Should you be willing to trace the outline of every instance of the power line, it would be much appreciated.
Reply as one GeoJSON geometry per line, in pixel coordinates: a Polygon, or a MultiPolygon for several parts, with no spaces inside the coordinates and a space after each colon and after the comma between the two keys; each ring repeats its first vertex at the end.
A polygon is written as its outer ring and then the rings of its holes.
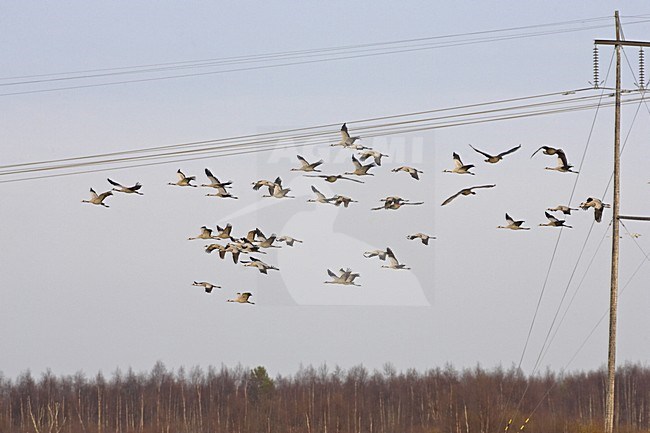
{"type": "MultiPolygon", "coordinates": [[[[0,176],[6,176],[36,172],[58,170],[103,165],[114,163],[124,164],[130,162],[158,159],[176,158],[168,162],[182,161],[187,160],[184,156],[202,155],[199,159],[211,156],[226,155],[230,156],[238,154],[243,150],[258,150],[262,151],[283,148],[294,148],[324,144],[330,141],[322,135],[332,135],[331,131],[308,135],[274,137],[268,139],[239,142],[195,149],[176,150],[148,155],[125,156],[120,158],[112,157],[97,161],[87,159],[93,157],[82,157],[86,161],[54,165],[48,165],[48,161],[41,161],[40,166],[29,165],[26,169],[26,163],[19,169],[7,167],[0,171],[0,176]],[[279,143],[290,141],[291,145],[279,143]],[[298,140],[299,144],[292,144],[298,140]]],[[[386,124],[374,125],[361,129],[370,133],[363,136],[369,138],[458,126],[529,117],[550,114],[564,113],[594,108],[599,104],[584,104],[552,109],[541,109],[510,114],[489,114],[481,117],[476,114],[491,113],[498,113],[503,109],[493,110],[485,110],[468,114],[451,116],[454,120],[450,121],[446,120],[449,116],[443,116],[439,118],[428,118],[419,120],[417,125],[411,126],[403,126],[410,122],[397,122],[386,124]]],[[[551,102],[517,107],[518,109],[557,103],[556,100],[551,102]]]]}
{"type": "MultiPolygon", "coordinates": [[[[108,68],[90,69],[64,72],[1,77],[0,81],[29,79],[67,75],[77,75],[69,79],[87,78],[93,75],[79,75],[83,74],[108,73],[114,72],[119,73],[125,71],[129,73],[136,73],[154,70],[165,67],[173,68],[177,67],[210,64],[210,65],[229,64],[235,62],[263,60],[310,54],[338,51],[345,51],[416,43],[430,41],[461,38],[496,33],[500,33],[537,28],[589,23],[599,21],[608,21],[609,17],[596,17],[583,19],[516,27],[442,35],[405,39],[368,43],[337,46],[256,54],[237,56],[233,56],[147,64],[108,68]]],[[[27,84],[21,81],[14,83],[2,83],[2,85],[27,84]]]]}
{"type": "MultiPolygon", "coordinates": [[[[554,333],[549,342],[542,356],[542,360],[558,332],[577,294],[595,258],[596,254],[600,248],[605,237],[606,232],[601,239],[596,250],[585,271],[578,285],[575,290],[573,295],[566,308],[560,321],[555,329],[554,333]]],[[[621,149],[621,156],[625,148],[627,143],[641,106],[641,103],[639,103],[627,134],[621,149]]],[[[566,288],[565,293],[571,283],[584,249],[584,244],[573,271],[566,288]]],[[[613,171],[602,195],[604,197],[607,193],[614,175],[613,171]]],[[[592,224],[585,240],[585,245],[596,222],[592,220],[592,224]]],[[[637,245],[645,255],[645,253],[637,241],[637,245]]],[[[642,98],[641,102],[645,104],[646,100],[642,98]]],[[[558,307],[558,312],[561,305],[562,301],[558,307]]]]}
{"type": "MultiPolygon", "coordinates": [[[[207,159],[212,158],[243,155],[247,154],[277,150],[292,149],[325,144],[322,142],[302,144],[287,144],[283,145],[271,144],[264,145],[254,144],[243,150],[227,149],[204,150],[200,151],[201,156],[181,157],[173,159],[146,164],[126,165],[116,167],[82,171],[61,174],[36,176],[5,180],[0,181],[0,183],[8,183],[71,175],[99,172],[111,170],[132,168],[207,159]]],[[[595,108],[595,106],[568,109],[554,110],[545,110],[541,112],[515,115],[503,116],[496,118],[484,119],[451,123],[433,126],[394,130],[393,131],[374,134],[367,137],[384,136],[409,133],[420,131],[483,123],[504,120],[512,120],[522,118],[551,114],[567,113],[586,109],[595,108]]],[[[117,162],[115,161],[103,161],[99,163],[87,163],[79,166],[104,165],[117,162]]],[[[164,157],[160,155],[148,156],[147,159],[160,159],[164,157]]],[[[31,172],[43,171],[43,168],[29,170],[31,172]]]]}
{"type": "MultiPolygon", "coordinates": [[[[588,335],[583,340],[579,347],[576,350],[573,355],[561,370],[562,375],[569,367],[601,324],[608,316],[609,311],[607,309],[592,328],[588,335]]],[[[644,255],[644,257],[621,290],[621,294],[622,296],[626,289],[636,276],[644,264],[650,261],[650,256],[648,256],[635,239],[635,242],[644,255]]],[[[531,412],[527,415],[529,420],[539,408],[548,395],[557,385],[559,381],[555,381],[540,398],[538,402],[531,412]]],[[[628,234],[630,234],[628,230],[628,234]]]]}
{"type": "MultiPolygon", "coordinates": [[[[593,220],[590,228],[578,257],[575,265],[565,289],[548,332],[537,360],[534,367],[534,372],[540,363],[540,362],[548,351],[552,342],[557,334],[561,325],[569,310],[586,275],[587,274],[604,239],[604,234],[587,268],[566,309],[558,325],[553,332],[553,336],[548,340],[567,293],[585,249],[588,240],[590,236],[595,223],[593,220]]],[[[640,109],[641,103],[645,103],[643,91],[642,96],[634,116],[620,152],[618,156],[622,155],[632,130],[640,109]]],[[[603,196],[606,195],[614,175],[613,172],[604,190],[603,196]]],[[[530,417],[537,409],[541,404],[541,403],[550,390],[550,388],[542,398],[529,416],[530,417]]],[[[619,223],[616,213],[610,225],[619,223]]],[[[635,239],[635,242],[647,259],[648,257],[635,239]]],[[[597,325],[600,323],[607,314],[607,312],[599,321],[597,325]]],[[[577,179],[572,192],[572,197],[577,183],[577,179]]],[[[581,166],[585,156],[584,154],[580,164],[581,166]]],[[[640,268],[640,265],[635,272],[634,276],[640,268]]],[[[580,346],[580,350],[584,345],[586,341],[580,346]]],[[[524,395],[525,395],[528,388],[527,386],[524,395]]],[[[591,337],[591,332],[590,334],[587,338],[591,337]]],[[[570,362],[576,357],[574,356],[570,362]]],[[[610,62],[610,69],[611,67],[611,60],[610,62]]],[[[593,124],[592,126],[592,133],[593,131],[593,124]]],[[[628,283],[631,281],[631,278],[628,283]]],[[[616,231],[614,233],[615,236],[616,231]]],[[[609,68],[608,73],[609,75],[609,68]]]]}
{"type": "MultiPolygon", "coordinates": [[[[221,143],[231,143],[227,146],[240,146],[267,142],[273,143],[279,140],[303,140],[332,134],[331,130],[299,135],[283,135],[284,132],[310,130],[322,128],[322,126],[300,128],[282,131],[202,141],[155,147],[138,150],[133,150],[70,158],[16,164],[0,166],[0,174],[8,174],[8,169],[53,163],[71,161],[91,159],[108,156],[116,156],[137,153],[144,153],[150,150],[170,150],[170,149],[210,145],[221,143]],[[269,137],[263,140],[240,141],[241,138],[269,137]]],[[[356,131],[365,132],[373,130],[381,130],[385,132],[396,132],[394,127],[391,131],[390,127],[419,123],[430,122],[430,126],[444,126],[439,123],[432,123],[447,119],[477,116],[483,114],[495,113],[551,105],[583,101],[596,98],[599,96],[588,96],[586,97],[574,98],[501,108],[477,111],[467,113],[410,120],[366,126],[360,126],[356,131]]],[[[351,122],[349,124],[357,124],[378,119],[390,119],[413,116],[413,112],[401,115],[388,116],[351,122]]],[[[570,109],[591,108],[597,106],[591,103],[586,105],[569,107],[570,109]]],[[[458,107],[449,109],[433,110],[418,113],[427,113],[454,110],[458,107]]],[[[415,131],[423,129],[402,128],[398,131],[415,131]]],[[[385,134],[381,133],[372,135],[364,135],[366,138],[385,134]]],[[[514,98],[509,101],[528,99],[529,98],[514,98]]],[[[471,104],[464,107],[483,105],[487,104],[471,104]]],[[[339,124],[330,124],[325,126],[331,127],[339,124]]],[[[530,111],[531,115],[536,113],[530,111]]],[[[209,148],[204,150],[215,150],[209,148]]],[[[324,139],[323,143],[328,141],[324,139]]]]}
{"type": "MultiPolygon", "coordinates": [[[[321,134],[331,134],[331,128],[340,126],[340,122],[319,125],[253,134],[242,135],[216,139],[188,142],[117,152],[105,153],[85,156],[5,165],[0,165],[0,170],[5,170],[9,168],[88,159],[115,156],[134,153],[141,153],[160,150],[196,146],[226,142],[232,142],[247,139],[253,139],[263,137],[271,137],[276,138],[283,134],[328,129],[321,134]]],[[[567,91],[555,92],[512,98],[456,106],[412,112],[408,113],[375,117],[345,122],[349,125],[356,125],[384,120],[403,118],[450,111],[455,111],[470,108],[509,103],[560,95],[572,92],[581,92],[591,90],[591,88],[582,88],[567,92],[567,91]]]]}
{"type": "MultiPolygon", "coordinates": [[[[563,230],[561,230],[557,238],[556,242],[546,274],[544,281],[529,330],[519,363],[519,367],[522,364],[531,335],[541,303],[552,269],[563,230]]],[[[581,168],[584,162],[584,159],[595,127],[597,116],[601,107],[600,101],[599,103],[592,122],[583,154],[581,158],[579,172],[582,172],[581,168]]],[[[580,174],[578,173],[570,195],[569,204],[573,197],[580,174]]],[[[611,68],[613,57],[612,57],[605,80],[606,82],[611,68]]],[[[599,97],[602,98],[605,90],[603,89],[599,97]]],[[[537,362],[535,364],[534,371],[536,370],[537,362]]]]}
{"type": "MultiPolygon", "coordinates": [[[[563,231],[564,230],[560,229],[551,256],[543,284],[542,285],[535,309],[528,331],[517,369],[520,369],[524,359],[542,302],[553,266],[563,231]]],[[[598,106],[594,115],[581,160],[578,174],[571,192],[572,199],[578,181],[584,160],[594,129],[598,113],[601,107],[600,100],[598,106]]],[[[519,410],[528,391],[530,384],[528,381],[515,408],[515,412],[519,410]]],[[[612,67],[613,56],[612,55],[606,76],[604,81],[606,82],[612,67]]],[[[533,375],[537,368],[539,359],[541,351],[531,373],[533,375]]],[[[602,89],[600,95],[601,101],[606,89],[602,89]]],[[[501,425],[505,420],[505,407],[504,409],[501,425]]],[[[505,406],[510,403],[510,396],[505,406]]]]}
{"type": "MultiPolygon", "coordinates": [[[[570,112],[593,108],[593,106],[572,108],[557,110],[548,110],[532,113],[494,117],[476,120],[456,122],[423,127],[411,128],[401,128],[368,135],[368,138],[380,136],[384,136],[409,133],[420,131],[483,123],[501,120],[508,120],[550,114],[554,114],[570,112]]],[[[201,154],[202,156],[191,158],[179,158],[165,162],[168,163],[181,161],[198,160],[212,157],[223,156],[231,156],[249,153],[248,151],[243,151],[230,148],[233,147],[242,147],[242,145],[236,145],[232,146],[224,146],[217,148],[195,150],[191,152],[193,155],[201,154]],[[227,153],[222,153],[225,151],[230,151],[227,153]]],[[[284,145],[278,145],[274,143],[265,145],[258,142],[245,144],[246,148],[257,148],[257,151],[267,151],[279,149],[297,148],[322,144],[326,144],[323,142],[318,142],[284,145]]],[[[186,151],[184,152],[176,152],[165,155],[151,155],[137,158],[141,160],[146,159],[153,159],[168,158],[190,153],[186,151]]],[[[42,167],[38,168],[21,171],[26,173],[47,170],[63,169],[71,167],[42,167]]],[[[105,161],[93,162],[75,165],[80,167],[94,165],[119,162],[125,162],[116,160],[109,160],[105,161]]],[[[124,161],[134,161],[136,158],[131,158],[124,161]]],[[[18,173],[2,173],[1,175],[16,174],[18,173]]],[[[0,181],[2,183],[11,181],[0,181]]]]}
{"type": "MultiPolygon", "coordinates": [[[[454,42],[449,42],[422,44],[397,48],[371,48],[353,51],[343,51],[325,54],[324,52],[280,57],[271,60],[285,60],[298,59],[293,61],[211,71],[153,77],[98,83],[10,92],[0,93],[0,97],[8,96],[99,87],[123,84],[136,83],[194,77],[209,75],[257,70],[318,63],[371,57],[411,52],[466,45],[559,34],[609,27],[609,25],[599,25],[569,29],[563,29],[552,31],[543,31],[504,36],[495,36],[491,38],[477,38],[454,42]],[[307,60],[299,60],[311,57],[325,55],[331,56],[326,58],[307,60]]],[[[97,78],[118,75],[147,72],[162,72],[166,70],[218,66],[215,62],[209,62],[170,66],[165,69],[156,69],[125,71],[116,71],[82,76],[53,78],[9,83],[0,83],[0,86],[6,86],[26,84],[35,84],[56,81],[97,78]]],[[[230,64],[234,63],[259,62],[260,59],[245,59],[234,61],[230,60],[230,64]]],[[[650,19],[631,23],[636,24],[650,22],[650,19]]]]}

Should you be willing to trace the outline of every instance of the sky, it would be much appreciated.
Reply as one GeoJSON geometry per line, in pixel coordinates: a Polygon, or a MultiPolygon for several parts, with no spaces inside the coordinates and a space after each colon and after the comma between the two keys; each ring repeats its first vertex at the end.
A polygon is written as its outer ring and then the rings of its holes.
{"type": "MultiPolygon", "coordinates": [[[[572,229],[543,228],[544,209],[569,202],[574,207],[591,195],[611,204],[613,109],[590,110],[365,138],[359,142],[389,155],[363,184],[339,181],[333,185],[292,172],[298,152],[309,160],[324,159],[323,172],[340,173],[352,169],[349,150],[320,145],[228,156],[213,156],[136,168],[114,165],[112,170],[28,180],[4,173],[7,166],[332,124],[328,141],[339,141],[339,125],[347,121],[353,136],[357,120],[591,87],[593,39],[614,38],[613,20],[587,21],[614,15],[612,1],[524,2],[509,1],[449,2],[182,2],[178,1],[52,2],[28,1],[3,3],[4,40],[0,46],[0,221],[0,372],[7,377],[50,369],[56,374],[111,372],[117,368],[147,371],[159,360],[171,368],[217,365],[264,365],[273,374],[294,374],[302,365],[380,368],[387,362],[398,368],[521,366],[526,373],[602,368],[607,356],[607,321],[600,321],[609,303],[611,210],[592,228],[592,212],[578,211],[566,218],[572,229]],[[475,33],[479,41],[433,49],[160,80],[27,93],[21,92],[116,81],[122,77],[12,85],[17,80],[38,80],[42,74],[119,68],[475,33]],[[305,242],[257,256],[281,269],[267,275],[203,252],[204,241],[187,241],[204,225],[214,228],[230,222],[237,237],[258,226],[265,234],[291,235],[305,242]],[[232,180],[237,201],[205,197],[206,189],[172,187],[178,168],[204,184],[206,166],[222,180],[232,180]],[[581,31],[486,42],[492,31],[570,21],[581,31]],[[83,203],[92,187],[99,192],[110,190],[107,176],[125,184],[142,183],[143,196],[117,194],[107,199],[108,209],[83,203]],[[563,148],[581,175],[543,170],[556,159],[533,152],[543,144],[563,148]],[[296,199],[262,198],[250,183],[280,176],[296,199]],[[307,202],[312,184],[327,195],[344,194],[359,200],[347,209],[307,202]],[[363,258],[364,251],[389,247],[410,270],[383,269],[379,260],[363,258]],[[360,287],[326,285],[327,270],[345,267],[358,271],[360,287]],[[425,203],[392,211],[369,211],[390,194],[425,203]],[[521,144],[522,148],[495,165],[486,164],[467,144],[494,154],[521,144]],[[475,166],[476,176],[449,174],[453,151],[475,166]],[[439,203],[465,186],[497,184],[441,207],[439,203]],[[532,228],[528,231],[499,230],[506,212],[532,228]],[[424,171],[419,182],[390,169],[409,164],[424,171]],[[227,303],[236,292],[252,292],[255,306],[227,303]],[[416,231],[438,237],[427,246],[405,238],[416,231]],[[191,282],[205,280],[223,286],[208,295],[191,282]]],[[[650,251],[650,231],[640,222],[625,222],[634,239],[622,228],[620,278],[618,363],[650,360],[646,251],[650,251]]],[[[650,215],[647,138],[650,110],[639,102],[623,108],[622,215],[650,215]]],[[[650,23],[625,24],[650,15],[646,1],[619,1],[625,38],[646,41],[650,23]]],[[[622,86],[634,89],[638,50],[626,48],[622,86]]],[[[614,77],[606,72],[613,50],[600,48],[601,76],[611,88],[614,77]]]]}

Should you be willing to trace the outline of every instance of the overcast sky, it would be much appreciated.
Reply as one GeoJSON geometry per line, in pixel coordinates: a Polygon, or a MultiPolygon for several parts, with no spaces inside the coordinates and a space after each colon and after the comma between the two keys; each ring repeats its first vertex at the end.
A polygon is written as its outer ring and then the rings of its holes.
{"type": "MultiPolygon", "coordinates": [[[[311,160],[324,158],[323,172],[340,173],[351,169],[350,152],[325,145],[49,178],[15,182],[16,176],[0,175],[0,369],[6,377],[50,368],[55,374],[110,372],[117,369],[149,370],[158,359],[172,368],[226,364],[265,365],[273,374],[295,372],[301,364],[380,367],[387,361],[401,368],[517,366],[540,295],[544,291],[522,368],[531,373],[560,304],[558,323],[571,299],[570,308],[539,365],[557,370],[601,368],[607,357],[607,321],[587,338],[609,306],[610,210],[592,230],[593,211],[570,214],[553,257],[560,229],[542,226],[545,208],[569,202],[577,175],[544,170],[556,159],[532,152],[542,145],[562,147],[576,168],[589,145],[571,203],[573,207],[592,195],[611,203],[611,187],[603,197],[612,169],[613,109],[592,110],[362,139],[362,143],[390,155],[364,184],[340,181],[332,185],[291,172],[297,152],[311,160]],[[187,241],[203,227],[231,222],[238,237],[253,229],[297,237],[305,242],[258,256],[281,270],[267,275],[203,252],[204,241],[187,241]],[[234,201],[205,197],[206,189],[170,187],[179,168],[204,184],[207,166],[222,180],[233,180],[234,201]],[[83,203],[91,187],[100,192],[108,190],[107,176],[125,184],[142,183],[143,196],[117,194],[107,199],[108,209],[83,203]],[[263,199],[250,182],[280,176],[296,199],[263,199]],[[411,270],[385,270],[377,259],[364,259],[362,252],[389,246],[411,270]],[[359,200],[347,209],[310,203],[312,184],[328,195],[345,194],[359,200]],[[358,287],[328,285],[327,269],[349,267],[360,274],[358,287]],[[426,203],[393,211],[369,211],[390,194],[426,203]],[[486,164],[467,144],[495,154],[520,144],[522,148],[495,165],[486,164]],[[476,176],[448,174],[453,151],[475,166],[476,176]],[[497,184],[441,207],[440,202],[465,186],[497,184]],[[532,229],[528,231],[497,230],[507,212],[532,229]],[[404,164],[424,170],[420,182],[389,170],[404,164]],[[226,303],[236,292],[252,291],[255,306],[226,303]],[[427,246],[405,237],[419,231],[438,237],[427,246]],[[209,295],[191,284],[196,280],[222,285],[209,295]]],[[[614,37],[613,20],[587,21],[614,15],[612,1],[526,2],[501,0],[476,2],[338,2],[22,1],[3,4],[2,78],[180,62],[490,31],[578,20],[569,27],[584,30],[563,34],[554,27],[539,27],[550,34],[370,57],[104,86],[12,95],[7,93],[116,81],[120,78],[0,86],[0,165],[52,160],[335,123],[330,142],[339,141],[338,124],[362,119],[585,88],[592,79],[593,39],[614,37]]],[[[627,222],[630,231],[642,235],[635,241],[622,229],[619,318],[619,362],[645,362],[650,358],[648,268],[640,247],[650,252],[650,230],[642,223],[627,222]]],[[[647,141],[650,112],[646,105],[632,104],[623,109],[622,214],[650,215],[647,141]]],[[[617,1],[627,40],[648,40],[650,23],[624,24],[650,12],[645,1],[617,1]]],[[[626,49],[623,84],[634,89],[638,50],[626,49]]],[[[601,80],[606,77],[612,49],[600,48],[601,80]]]]}

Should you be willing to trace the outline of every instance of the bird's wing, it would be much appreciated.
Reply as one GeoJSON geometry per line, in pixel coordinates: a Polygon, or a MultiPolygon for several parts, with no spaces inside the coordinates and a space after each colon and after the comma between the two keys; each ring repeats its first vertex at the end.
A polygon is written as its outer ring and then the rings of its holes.
{"type": "Polygon", "coordinates": [[[264,179],[256,181],[253,187],[254,190],[259,190],[261,187],[266,186],[268,187],[274,185],[273,182],[268,181],[264,179]]]}
{"type": "Polygon", "coordinates": [[[344,123],[342,126],[340,131],[341,133],[342,138],[344,142],[350,138],[346,124],[344,123]]]}
{"type": "Polygon", "coordinates": [[[545,215],[549,221],[554,222],[560,221],[557,218],[547,212],[545,212],[545,215]]]}
{"type": "Polygon", "coordinates": [[[297,155],[297,159],[300,161],[303,166],[308,166],[309,164],[307,160],[303,157],[301,155],[297,155]]]}
{"type": "Polygon", "coordinates": [[[499,154],[499,155],[497,156],[502,157],[511,153],[512,153],[521,148],[521,145],[519,145],[517,146],[499,154]]]}
{"type": "Polygon", "coordinates": [[[275,179],[274,183],[280,187],[281,189],[282,185],[282,181],[280,177],[279,176],[275,179]]]}
{"type": "Polygon", "coordinates": [[[454,152],[453,154],[453,158],[456,168],[459,168],[463,166],[462,160],[458,154],[454,152]]]}
{"type": "Polygon", "coordinates": [[[534,151],[533,153],[530,158],[531,158],[538,152],[544,148],[544,146],[541,147],[534,151]]]}
{"type": "Polygon", "coordinates": [[[596,208],[598,207],[594,208],[594,214],[596,222],[601,222],[604,209],[604,207],[596,208]]]}
{"type": "Polygon", "coordinates": [[[563,167],[564,165],[565,167],[569,164],[568,163],[566,155],[562,149],[557,149],[556,154],[557,152],[558,158],[558,163],[561,163],[563,167]]]}
{"type": "Polygon", "coordinates": [[[255,233],[258,237],[259,238],[263,240],[263,241],[267,240],[267,238],[262,231],[258,228],[256,228],[255,231],[255,233]]]}
{"type": "Polygon", "coordinates": [[[514,224],[514,221],[506,212],[505,216],[506,222],[509,224],[514,224]]]}
{"type": "Polygon", "coordinates": [[[399,263],[391,249],[388,247],[386,250],[386,254],[389,262],[394,265],[398,265],[399,263]]]}
{"type": "Polygon", "coordinates": [[[473,186],[469,188],[470,190],[474,189],[485,188],[491,188],[496,186],[496,184],[490,184],[492,185],[487,185],[473,186]]]}
{"type": "Polygon", "coordinates": [[[184,174],[182,173],[180,169],[177,171],[177,175],[180,181],[181,180],[182,180],[186,178],[184,174]]]}
{"type": "Polygon", "coordinates": [[[318,199],[325,200],[327,200],[326,199],[325,195],[320,192],[317,188],[312,185],[311,188],[314,193],[315,193],[318,198],[318,199]]]}
{"type": "Polygon", "coordinates": [[[130,189],[134,191],[136,191],[140,189],[141,189],[142,186],[139,182],[137,183],[133,186],[128,189],[130,189]]]}
{"type": "Polygon", "coordinates": [[[98,197],[100,200],[100,201],[105,199],[107,197],[113,194],[109,191],[106,192],[104,192],[98,195],[98,197]]]}
{"type": "Polygon", "coordinates": [[[355,168],[360,169],[362,166],[362,164],[356,159],[354,155],[352,155],[351,158],[353,163],[355,167],[355,168]]]}
{"type": "Polygon", "coordinates": [[[470,144],[468,145],[475,151],[483,155],[487,158],[492,158],[493,156],[477,149],[475,148],[470,144]]]}
{"type": "Polygon", "coordinates": [[[338,178],[352,181],[359,183],[364,183],[364,182],[360,180],[354,179],[347,177],[343,176],[341,176],[338,178]]]}
{"type": "Polygon", "coordinates": [[[93,188],[89,188],[91,189],[89,190],[91,194],[91,199],[95,199],[99,197],[98,196],[96,192],[95,192],[93,188]]]}
{"type": "Polygon", "coordinates": [[[417,170],[413,170],[408,173],[412,176],[411,177],[417,180],[419,180],[418,172],[417,170]]]}
{"type": "Polygon", "coordinates": [[[441,205],[442,206],[443,206],[449,203],[461,194],[462,190],[447,198],[441,205]]]}
{"type": "Polygon", "coordinates": [[[257,229],[252,230],[248,231],[246,237],[244,238],[250,242],[253,242],[256,234],[257,234],[257,229]]]}
{"type": "Polygon", "coordinates": [[[212,172],[207,168],[204,169],[206,175],[211,182],[215,184],[219,183],[218,179],[217,178],[213,176],[212,172]]]}
{"type": "Polygon", "coordinates": [[[124,188],[123,185],[120,184],[114,181],[109,178],[107,178],[107,181],[112,185],[124,188]]]}

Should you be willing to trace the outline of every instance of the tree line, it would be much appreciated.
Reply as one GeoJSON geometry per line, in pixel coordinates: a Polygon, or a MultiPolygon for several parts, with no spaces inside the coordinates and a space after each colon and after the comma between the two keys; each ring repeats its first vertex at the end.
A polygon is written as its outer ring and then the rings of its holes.
{"type": "MultiPolygon", "coordinates": [[[[516,368],[487,370],[479,366],[459,371],[450,366],[420,372],[413,370],[399,372],[388,363],[381,371],[369,371],[361,365],[350,368],[304,367],[292,376],[271,378],[264,367],[216,367],[169,370],[159,361],[149,372],[114,371],[108,379],[101,373],[89,378],[81,372],[71,376],[55,376],[50,370],[35,378],[28,370],[14,379],[0,377],[0,433],[335,433],[485,433],[500,432],[589,433],[602,431],[606,383],[606,371],[574,372],[559,375],[550,371],[528,377],[516,368]]],[[[617,373],[616,423],[618,432],[650,432],[650,368],[637,364],[620,366],[617,373]]]]}

